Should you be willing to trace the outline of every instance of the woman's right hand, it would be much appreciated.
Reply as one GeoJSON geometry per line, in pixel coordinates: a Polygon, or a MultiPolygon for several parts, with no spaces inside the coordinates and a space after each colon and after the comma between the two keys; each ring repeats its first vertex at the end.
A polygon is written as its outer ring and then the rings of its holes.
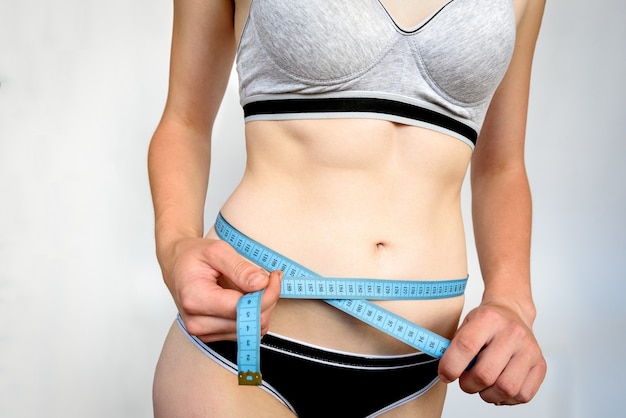
{"type": "Polygon", "coordinates": [[[261,336],[267,332],[271,313],[280,296],[280,283],[283,275],[281,271],[267,272],[245,259],[224,241],[204,238],[182,238],[172,245],[166,254],[161,253],[160,262],[164,279],[179,311],[188,332],[206,342],[221,340],[236,340],[236,304],[243,294],[265,289],[261,305],[261,336]]]}

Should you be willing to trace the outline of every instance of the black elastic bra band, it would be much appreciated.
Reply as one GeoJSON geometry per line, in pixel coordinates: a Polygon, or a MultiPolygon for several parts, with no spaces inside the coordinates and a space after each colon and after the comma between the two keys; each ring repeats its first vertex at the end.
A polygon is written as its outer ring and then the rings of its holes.
{"type": "Polygon", "coordinates": [[[308,113],[322,113],[363,112],[389,114],[435,125],[456,133],[466,138],[475,145],[478,135],[476,130],[450,117],[429,109],[419,106],[387,99],[373,98],[311,98],[307,99],[285,99],[258,101],[249,103],[243,106],[245,117],[257,115],[308,113]]]}

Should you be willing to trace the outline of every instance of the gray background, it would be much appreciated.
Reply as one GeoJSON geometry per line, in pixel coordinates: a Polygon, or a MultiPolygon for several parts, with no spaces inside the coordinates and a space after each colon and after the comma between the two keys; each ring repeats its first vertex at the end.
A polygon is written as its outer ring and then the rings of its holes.
{"type": "MultiPolygon", "coordinates": [[[[163,338],[175,312],[154,258],[151,207],[146,168],[146,148],[162,111],[166,93],[171,16],[171,1],[0,0],[0,417],[151,417],[151,378],[163,338]]],[[[539,312],[536,330],[550,365],[544,387],[531,404],[512,408],[495,408],[451,385],[444,417],[622,417],[626,311],[623,275],[626,251],[624,167],[626,125],[623,101],[626,96],[625,24],[626,3],[619,0],[553,0],[548,3],[535,61],[528,131],[527,158],[535,205],[533,256],[534,291],[539,312]]],[[[217,122],[207,221],[211,221],[229,191],[238,182],[243,166],[243,133],[234,77],[217,122]]],[[[479,303],[481,285],[474,253],[470,251],[470,286],[467,309],[479,303]]],[[[467,209],[470,194],[464,189],[464,204],[467,209]]],[[[470,220],[467,240],[472,241],[470,220]]]]}

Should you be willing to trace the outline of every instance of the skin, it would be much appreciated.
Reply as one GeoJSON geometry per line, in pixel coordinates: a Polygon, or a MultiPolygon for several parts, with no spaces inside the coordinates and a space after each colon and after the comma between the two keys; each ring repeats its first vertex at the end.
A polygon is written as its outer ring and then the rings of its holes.
{"type": "MultiPolygon", "coordinates": [[[[465,240],[460,207],[460,187],[470,166],[475,237],[485,290],[481,303],[458,324],[464,301],[462,297],[435,301],[382,301],[380,305],[453,340],[439,365],[440,382],[425,395],[387,413],[383,416],[440,417],[447,383],[457,380],[464,391],[479,394],[488,403],[514,405],[532,400],[545,376],[547,366],[532,330],[535,313],[530,284],[531,197],[524,162],[525,127],[532,59],[544,6],[543,0],[514,0],[518,31],[513,61],[495,95],[474,152],[461,141],[430,130],[378,120],[335,119],[331,120],[261,121],[246,123],[247,165],[241,182],[221,209],[226,219],[246,234],[323,275],[338,277],[370,277],[413,280],[442,280],[467,276],[465,240]],[[480,351],[479,359],[469,373],[463,370],[480,351]]],[[[281,272],[265,272],[238,255],[202,223],[209,177],[212,127],[229,77],[237,45],[248,12],[249,2],[175,0],[169,91],[164,113],[151,141],[148,160],[155,215],[156,252],[166,284],[189,332],[205,341],[235,339],[235,306],[241,294],[265,288],[261,309],[262,335],[269,331],[333,349],[371,354],[400,354],[413,349],[317,301],[279,299],[281,272]]],[[[205,356],[185,338],[175,324],[168,335],[155,373],[154,392],[155,417],[293,416],[284,406],[258,388],[238,386],[235,377],[205,356]]],[[[443,4],[441,0],[418,2],[382,1],[401,27],[414,26],[443,4]]]]}

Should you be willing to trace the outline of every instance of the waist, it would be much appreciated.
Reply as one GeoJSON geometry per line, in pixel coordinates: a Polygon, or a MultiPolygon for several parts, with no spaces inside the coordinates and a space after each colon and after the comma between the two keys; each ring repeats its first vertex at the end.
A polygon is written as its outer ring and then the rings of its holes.
{"type": "MultiPolygon", "coordinates": [[[[284,310],[277,306],[272,328],[291,334],[314,329],[324,330],[316,336],[326,341],[329,335],[351,336],[350,341],[366,339],[378,350],[391,345],[407,348],[403,344],[423,350],[434,356],[439,356],[439,347],[444,350],[448,340],[422,327],[411,323],[416,318],[426,319],[437,311],[450,314],[436,320],[437,328],[450,332],[458,318],[454,312],[459,306],[458,297],[464,294],[467,278],[438,281],[411,281],[358,278],[354,279],[326,278],[247,236],[228,223],[220,214],[213,228],[218,237],[226,241],[240,254],[268,271],[281,270],[286,274],[281,285],[281,298],[300,299],[324,299],[328,303],[362,321],[356,324],[339,317],[327,316],[328,311],[317,306],[312,309],[293,305],[284,310]],[[381,307],[377,307],[364,299],[373,299],[381,301],[432,301],[451,298],[450,303],[431,305],[427,315],[419,314],[419,306],[414,306],[407,314],[408,320],[381,307]],[[376,336],[371,329],[363,329],[363,324],[371,325],[397,340],[384,339],[381,347],[380,335],[376,336]],[[327,333],[331,327],[336,332],[327,333]]],[[[260,291],[245,297],[251,299],[243,305],[247,308],[252,300],[257,306],[260,302],[260,291]]],[[[388,306],[395,310],[401,306],[388,306]]]]}

